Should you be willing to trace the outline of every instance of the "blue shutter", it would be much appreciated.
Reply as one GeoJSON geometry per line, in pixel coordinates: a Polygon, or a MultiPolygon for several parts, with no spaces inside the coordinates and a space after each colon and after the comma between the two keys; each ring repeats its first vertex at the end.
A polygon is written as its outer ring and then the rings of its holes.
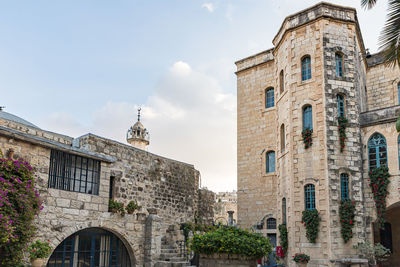
{"type": "Polygon", "coordinates": [[[349,200],[349,179],[347,174],[343,173],[342,173],[340,177],[341,187],[341,199],[342,201],[347,200],[349,200]]]}
{"type": "Polygon", "coordinates": [[[308,184],[304,187],[305,189],[305,206],[306,210],[311,210],[315,209],[315,186],[312,184],[308,184]]]}
{"type": "Polygon", "coordinates": [[[380,133],[375,133],[370,139],[368,142],[368,147],[369,169],[371,170],[377,168],[381,166],[387,166],[387,152],[386,141],[383,135],[379,134],[380,133]]]}
{"type": "Polygon", "coordinates": [[[311,79],[311,61],[309,56],[308,56],[304,58],[303,58],[301,63],[302,79],[304,81],[310,79],[311,79]]]}
{"type": "Polygon", "coordinates": [[[339,77],[343,77],[343,56],[340,54],[336,53],[335,55],[336,67],[336,75],[339,77]]]}
{"type": "Polygon", "coordinates": [[[312,107],[310,106],[306,106],[303,110],[303,130],[308,129],[312,130],[313,129],[312,116],[312,107]]]}
{"type": "Polygon", "coordinates": [[[338,94],[337,97],[338,112],[338,116],[340,117],[344,117],[345,116],[344,103],[344,99],[343,95],[338,94]]]}

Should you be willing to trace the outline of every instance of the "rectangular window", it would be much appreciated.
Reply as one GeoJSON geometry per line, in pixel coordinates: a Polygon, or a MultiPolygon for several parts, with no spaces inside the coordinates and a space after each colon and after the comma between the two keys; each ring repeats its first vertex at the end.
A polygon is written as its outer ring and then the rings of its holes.
{"type": "Polygon", "coordinates": [[[336,53],[335,55],[336,67],[336,75],[339,77],[343,77],[343,56],[340,54],[336,53]]]}
{"type": "Polygon", "coordinates": [[[274,90],[272,87],[271,89],[267,89],[265,94],[266,100],[266,108],[269,108],[274,106],[274,90]]]}
{"type": "Polygon", "coordinates": [[[340,117],[344,117],[345,116],[344,99],[343,95],[338,94],[337,97],[338,112],[338,116],[340,117]]]}
{"type": "Polygon", "coordinates": [[[56,150],[52,150],[51,152],[49,174],[49,183],[48,187],[62,190],[78,192],[97,195],[99,194],[100,166],[100,161],[87,158],[71,154],[56,150]]]}

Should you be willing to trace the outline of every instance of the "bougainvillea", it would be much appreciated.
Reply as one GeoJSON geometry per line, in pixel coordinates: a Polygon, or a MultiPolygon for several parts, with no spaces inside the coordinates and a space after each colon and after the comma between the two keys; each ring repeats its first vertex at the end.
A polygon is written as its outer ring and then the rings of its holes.
{"type": "Polygon", "coordinates": [[[280,236],[279,234],[280,242],[280,243],[284,251],[286,252],[288,248],[288,233],[287,228],[285,222],[284,224],[280,224],[278,228],[279,230],[280,236]]]}
{"type": "Polygon", "coordinates": [[[306,210],[302,212],[302,222],[306,228],[306,236],[308,240],[312,243],[316,243],[316,240],[318,236],[319,228],[319,224],[321,220],[318,210],[314,209],[312,210],[306,210]]]}
{"type": "Polygon", "coordinates": [[[340,151],[343,152],[345,145],[346,135],[346,131],[345,131],[347,126],[348,120],[344,117],[342,116],[338,118],[338,123],[339,135],[340,147],[340,151]]]}
{"type": "Polygon", "coordinates": [[[293,255],[293,261],[295,261],[297,263],[308,263],[310,259],[310,258],[307,254],[303,253],[296,253],[294,257],[293,255]]]}
{"type": "Polygon", "coordinates": [[[384,228],[385,219],[384,217],[386,210],[386,198],[388,194],[388,186],[390,182],[390,175],[387,166],[382,166],[377,168],[376,168],[369,172],[369,185],[371,189],[374,196],[374,200],[377,212],[378,222],[380,228],[384,228]]]}
{"type": "Polygon", "coordinates": [[[307,128],[302,131],[302,136],[304,144],[305,149],[309,148],[312,144],[312,136],[313,130],[307,128]]]}
{"type": "Polygon", "coordinates": [[[341,226],[341,234],[344,241],[346,244],[353,236],[353,234],[352,229],[354,225],[355,209],[355,203],[350,200],[346,200],[342,201],[340,206],[339,209],[339,214],[341,226]]]}
{"type": "Polygon", "coordinates": [[[19,160],[5,159],[0,151],[0,241],[0,265],[9,266],[17,266],[21,261],[23,252],[30,241],[35,231],[33,223],[34,218],[38,213],[42,206],[40,201],[38,192],[34,189],[35,181],[35,177],[34,170],[27,161],[19,160]]]}

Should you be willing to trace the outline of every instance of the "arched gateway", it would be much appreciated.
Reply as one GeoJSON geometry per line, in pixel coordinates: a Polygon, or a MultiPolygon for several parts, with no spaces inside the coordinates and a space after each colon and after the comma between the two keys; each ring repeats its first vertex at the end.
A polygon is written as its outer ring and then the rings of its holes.
{"type": "Polygon", "coordinates": [[[115,234],[100,228],[89,228],[77,232],[65,239],[53,252],[47,264],[48,267],[131,267],[131,260],[127,248],[120,238],[118,238],[115,234]]]}

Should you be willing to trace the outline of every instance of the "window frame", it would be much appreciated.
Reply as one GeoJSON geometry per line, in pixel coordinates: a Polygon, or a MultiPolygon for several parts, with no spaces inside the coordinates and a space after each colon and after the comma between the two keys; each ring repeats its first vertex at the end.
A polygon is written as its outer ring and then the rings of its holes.
{"type": "Polygon", "coordinates": [[[268,218],[266,221],[266,229],[273,230],[277,229],[276,220],[275,218],[268,218]]]}
{"type": "Polygon", "coordinates": [[[285,225],[287,220],[286,215],[287,217],[286,212],[286,206],[287,208],[286,198],[284,198],[286,197],[282,198],[282,221],[285,225]]]}
{"type": "Polygon", "coordinates": [[[344,117],[346,116],[345,107],[345,96],[342,94],[337,94],[337,105],[338,113],[338,117],[344,117]]]}
{"type": "Polygon", "coordinates": [[[95,195],[99,195],[101,168],[101,161],[77,155],[54,149],[52,149],[50,155],[50,164],[49,171],[48,188],[50,188],[67,191],[95,195]]]}
{"type": "Polygon", "coordinates": [[[272,173],[274,173],[276,170],[276,158],[275,151],[271,150],[266,152],[266,172],[267,174],[272,173]],[[269,156],[272,155],[273,157],[273,166],[272,164],[273,169],[271,169],[270,159],[269,156]]]}
{"type": "Polygon", "coordinates": [[[274,87],[269,87],[265,89],[265,108],[271,108],[275,106],[274,87]],[[272,106],[271,104],[272,101],[272,106]]]}
{"type": "Polygon", "coordinates": [[[343,201],[350,200],[350,194],[349,179],[349,175],[346,173],[341,173],[340,176],[341,195],[341,200],[343,201]]]}
{"type": "Polygon", "coordinates": [[[304,187],[304,191],[305,209],[308,210],[312,210],[316,209],[315,190],[315,185],[310,183],[311,184],[306,184],[304,187]]]}
{"type": "Polygon", "coordinates": [[[311,63],[311,59],[310,55],[306,55],[302,57],[301,62],[301,80],[304,81],[309,80],[312,78],[311,63]]]}
{"type": "Polygon", "coordinates": [[[304,105],[302,111],[303,124],[303,128],[301,129],[305,130],[308,129],[313,130],[313,121],[312,110],[312,106],[310,105],[304,105]]]}
{"type": "Polygon", "coordinates": [[[344,58],[343,53],[339,52],[336,52],[335,55],[335,60],[336,72],[336,76],[339,77],[343,77],[344,75],[344,66],[343,62],[344,58]],[[338,64],[338,60],[340,59],[340,64],[338,64]]]}
{"type": "Polygon", "coordinates": [[[368,141],[367,148],[368,146],[368,158],[369,170],[371,170],[375,168],[379,168],[381,166],[388,166],[388,155],[386,138],[382,134],[378,133],[373,133],[375,134],[372,134],[368,141]],[[385,157],[381,158],[381,153],[385,153],[385,157]],[[375,159],[370,158],[373,155],[375,155],[375,159]],[[375,165],[370,164],[374,161],[375,161],[375,165]],[[381,161],[385,162],[382,165],[381,161]]]}

